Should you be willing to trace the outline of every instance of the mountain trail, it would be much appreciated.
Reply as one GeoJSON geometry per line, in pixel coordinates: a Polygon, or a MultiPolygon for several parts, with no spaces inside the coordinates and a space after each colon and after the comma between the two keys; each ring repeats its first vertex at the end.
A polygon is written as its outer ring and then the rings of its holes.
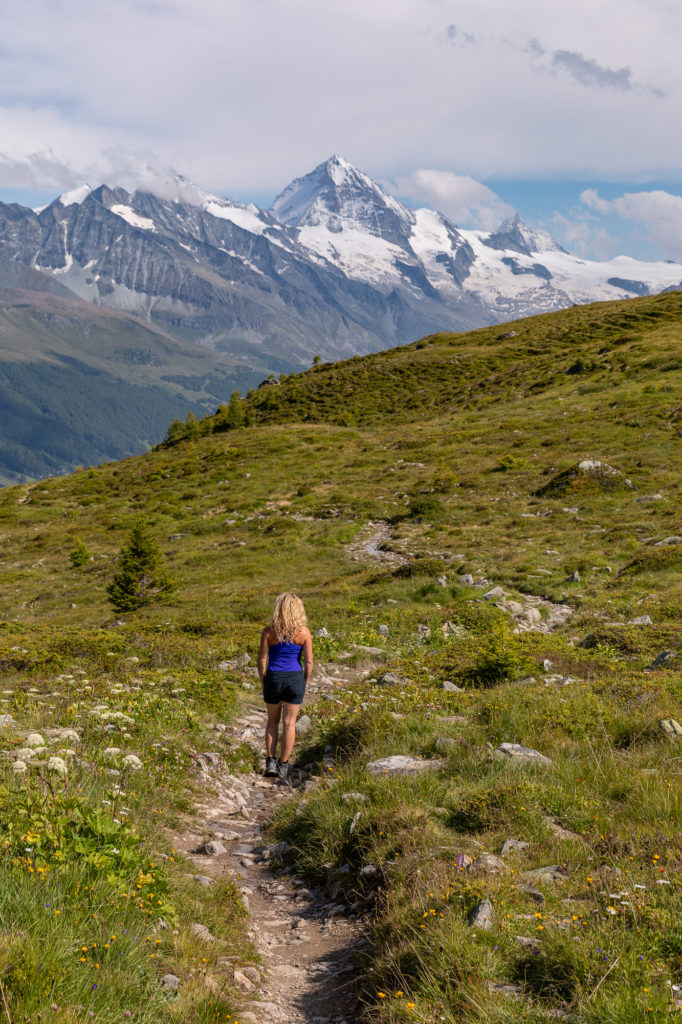
{"type": "MultiPolygon", "coordinates": [[[[301,769],[292,769],[289,783],[253,774],[231,776],[218,753],[197,754],[197,764],[205,784],[205,800],[197,806],[187,830],[172,836],[174,847],[196,866],[195,881],[208,886],[215,880],[231,879],[239,890],[249,915],[249,936],[263,960],[260,966],[223,965],[224,977],[214,976],[206,981],[217,993],[228,980],[244,993],[244,1005],[238,1016],[239,1024],[286,1024],[348,1024],[357,1018],[357,969],[353,955],[365,944],[363,920],[335,901],[324,887],[308,887],[295,871],[280,864],[281,844],[271,844],[265,836],[265,825],[276,808],[296,791],[315,787],[317,780],[301,769]]],[[[219,731],[231,733],[237,741],[248,742],[264,754],[265,707],[253,701],[233,726],[218,726],[219,731]]],[[[355,673],[350,667],[316,665],[303,704],[313,704],[321,692],[329,693],[355,673]]]]}
{"type": "Polygon", "coordinates": [[[385,549],[384,545],[392,540],[392,530],[388,523],[382,522],[369,521],[367,525],[360,533],[356,539],[346,546],[347,553],[356,561],[361,561],[369,558],[397,566],[405,564],[409,561],[405,556],[396,551],[385,549]]]}

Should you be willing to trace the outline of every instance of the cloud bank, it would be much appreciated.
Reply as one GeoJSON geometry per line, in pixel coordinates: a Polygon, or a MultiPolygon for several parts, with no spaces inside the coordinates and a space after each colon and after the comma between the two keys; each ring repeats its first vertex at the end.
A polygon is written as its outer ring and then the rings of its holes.
{"type": "Polygon", "coordinates": [[[349,0],[338,6],[307,0],[123,0],[97,5],[86,0],[33,0],[28,4],[5,5],[0,66],[0,131],[3,181],[26,186],[60,184],[64,177],[104,174],[112,165],[111,152],[150,154],[164,167],[177,167],[209,189],[245,196],[273,195],[282,184],[337,151],[376,177],[410,176],[417,168],[443,168],[476,179],[554,176],[620,180],[682,176],[679,148],[671,125],[682,100],[682,85],[677,70],[682,8],[668,0],[575,0],[569,5],[527,0],[491,0],[483,5],[475,0],[349,0]]]}
{"type": "Polygon", "coordinates": [[[514,214],[515,210],[487,186],[469,176],[459,175],[445,171],[422,169],[397,179],[394,188],[403,197],[427,204],[443,213],[455,223],[463,227],[475,227],[487,230],[495,229],[503,219],[514,214]]]}

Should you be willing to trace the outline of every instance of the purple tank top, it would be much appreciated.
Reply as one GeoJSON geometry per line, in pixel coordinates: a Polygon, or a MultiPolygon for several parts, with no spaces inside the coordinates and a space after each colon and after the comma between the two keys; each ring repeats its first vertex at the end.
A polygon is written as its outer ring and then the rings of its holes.
{"type": "Polygon", "coordinates": [[[291,672],[300,672],[302,667],[301,662],[303,646],[286,641],[282,641],[269,646],[268,655],[268,669],[272,671],[291,672]]]}

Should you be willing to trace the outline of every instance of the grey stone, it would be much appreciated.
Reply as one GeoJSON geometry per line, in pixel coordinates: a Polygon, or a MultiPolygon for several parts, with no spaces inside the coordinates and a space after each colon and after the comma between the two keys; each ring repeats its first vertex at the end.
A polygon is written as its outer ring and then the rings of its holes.
{"type": "Polygon", "coordinates": [[[573,582],[580,582],[580,575],[578,570],[576,570],[568,576],[568,581],[573,582]]]}
{"type": "Polygon", "coordinates": [[[387,637],[389,634],[389,629],[387,625],[385,624],[381,624],[378,628],[378,632],[383,636],[387,637]]]}
{"type": "Polygon", "coordinates": [[[313,727],[312,721],[308,715],[304,714],[297,719],[295,727],[296,735],[303,735],[311,731],[313,727]]]}
{"type": "Polygon", "coordinates": [[[352,802],[366,802],[368,798],[365,794],[357,792],[347,792],[340,795],[343,803],[352,802]]]}
{"type": "Polygon", "coordinates": [[[494,908],[491,900],[486,897],[475,906],[468,918],[468,926],[483,931],[488,931],[492,930],[494,923],[494,908]]]}
{"type": "Polygon", "coordinates": [[[370,864],[363,866],[359,873],[360,878],[366,881],[380,881],[383,877],[383,872],[381,868],[375,865],[370,864]]]}
{"type": "Polygon", "coordinates": [[[518,336],[516,331],[512,331],[504,332],[500,334],[496,337],[496,340],[506,340],[511,339],[518,336]]]}
{"type": "Polygon", "coordinates": [[[482,853],[474,859],[467,869],[467,873],[473,877],[492,875],[508,874],[510,870],[502,859],[493,854],[486,853],[482,853]]]}
{"type": "Polygon", "coordinates": [[[227,853],[227,850],[223,843],[218,840],[210,840],[201,845],[196,852],[202,854],[213,857],[227,853]]]}
{"type": "Polygon", "coordinates": [[[442,687],[443,690],[449,692],[464,692],[462,688],[458,686],[451,681],[447,680],[443,682],[442,687]]]}
{"type": "Polygon", "coordinates": [[[316,631],[316,636],[322,638],[329,638],[331,634],[327,631],[326,627],[322,627],[316,631]]]}
{"type": "Polygon", "coordinates": [[[216,880],[210,876],[206,876],[202,874],[197,874],[192,876],[194,881],[203,886],[211,886],[216,884],[216,880]]]}
{"type": "Polygon", "coordinates": [[[530,844],[527,842],[509,838],[506,840],[502,847],[501,852],[502,856],[508,855],[511,853],[518,853],[529,848],[530,844]]]}
{"type": "Polygon", "coordinates": [[[563,882],[567,880],[568,876],[565,870],[560,865],[549,865],[524,872],[522,876],[524,881],[531,884],[554,883],[563,882]]]}
{"type": "Polygon", "coordinates": [[[503,606],[505,611],[515,617],[520,615],[523,613],[524,609],[523,605],[517,601],[511,600],[507,600],[503,606]]]}
{"type": "Polygon", "coordinates": [[[234,970],[233,980],[235,985],[240,991],[247,993],[253,992],[257,986],[240,970],[234,970]]]}
{"type": "Polygon", "coordinates": [[[404,677],[396,673],[390,672],[383,672],[377,679],[376,685],[381,686],[410,686],[410,681],[404,677]]]}
{"type": "Polygon", "coordinates": [[[429,626],[420,623],[417,627],[417,631],[419,635],[427,639],[431,636],[431,630],[429,626]]]}
{"type": "Polygon", "coordinates": [[[505,597],[505,593],[504,589],[500,586],[495,586],[490,590],[483,595],[484,600],[490,601],[494,601],[505,597]]]}
{"type": "Polygon", "coordinates": [[[177,991],[182,980],[177,976],[171,973],[166,973],[161,979],[161,984],[167,991],[177,991]]]}
{"type": "Polygon", "coordinates": [[[529,897],[534,902],[540,905],[545,904],[545,897],[543,893],[533,885],[520,883],[514,887],[520,892],[520,893],[529,897]]]}
{"type": "Polygon", "coordinates": [[[632,620],[629,620],[628,624],[635,625],[653,625],[653,621],[649,615],[644,615],[636,617],[632,620]]]}
{"type": "Polygon", "coordinates": [[[657,547],[672,545],[676,545],[682,543],[682,536],[674,535],[666,538],[656,543],[654,546],[657,547]]]}
{"type": "Polygon", "coordinates": [[[291,847],[289,843],[285,841],[283,841],[269,847],[269,851],[271,859],[280,859],[289,851],[291,847]]]}
{"type": "Polygon", "coordinates": [[[241,973],[247,977],[252,982],[256,985],[260,983],[261,979],[260,972],[254,967],[250,965],[240,967],[241,973]]]}
{"type": "Polygon", "coordinates": [[[487,989],[492,993],[502,995],[508,998],[519,999],[523,997],[524,991],[522,985],[516,983],[498,982],[487,981],[487,989]]]}
{"type": "Polygon", "coordinates": [[[672,650],[667,649],[660,652],[649,667],[649,669],[654,669],[662,667],[675,658],[677,652],[672,650]]]}
{"type": "Polygon", "coordinates": [[[204,941],[211,942],[215,941],[215,937],[206,926],[198,922],[193,922],[190,926],[192,933],[204,941]]]}
{"type": "Polygon", "coordinates": [[[531,748],[526,747],[519,744],[506,742],[499,745],[492,755],[495,759],[521,765],[532,764],[551,766],[552,762],[551,759],[531,748]]]}
{"type": "MultiPolygon", "coordinates": [[[[255,1012],[259,1020],[286,1020],[286,1015],[280,1007],[271,1002],[258,1001],[254,1001],[247,1004],[249,1008],[255,1012]]],[[[242,1019],[245,1015],[241,1014],[242,1019]]]]}
{"type": "Polygon", "coordinates": [[[459,576],[458,581],[461,585],[472,586],[474,585],[474,578],[472,574],[467,573],[459,576]]]}
{"type": "Polygon", "coordinates": [[[682,726],[674,718],[670,718],[659,721],[659,729],[666,735],[672,738],[677,738],[682,737],[682,726]]]}
{"type": "Polygon", "coordinates": [[[440,576],[436,577],[436,580],[441,587],[446,587],[448,582],[447,578],[444,574],[440,576]]]}
{"type": "Polygon", "coordinates": [[[411,776],[430,770],[440,769],[444,765],[442,761],[436,759],[426,760],[407,755],[394,755],[369,762],[366,766],[366,770],[372,775],[388,775],[411,776]]]}

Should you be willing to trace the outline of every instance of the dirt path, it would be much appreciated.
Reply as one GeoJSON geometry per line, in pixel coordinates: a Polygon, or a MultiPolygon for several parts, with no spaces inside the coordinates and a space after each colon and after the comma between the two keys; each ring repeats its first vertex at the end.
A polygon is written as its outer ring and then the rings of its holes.
{"type": "MultiPolygon", "coordinates": [[[[199,883],[210,884],[212,879],[229,878],[239,887],[249,912],[250,936],[262,956],[262,967],[234,968],[234,981],[244,993],[244,1008],[239,1015],[240,1024],[287,1022],[294,1024],[349,1024],[356,1019],[356,968],[352,957],[364,940],[364,923],[346,907],[335,902],[325,888],[310,888],[292,871],[283,868],[277,858],[277,851],[264,836],[264,824],[279,804],[291,796],[293,790],[315,786],[315,780],[303,771],[292,772],[291,784],[253,774],[230,777],[217,754],[207,753],[197,758],[206,782],[206,801],[197,806],[195,819],[187,831],[173,836],[174,846],[195,864],[199,883]],[[224,853],[195,852],[207,838],[223,845],[224,853]]],[[[266,710],[254,700],[233,726],[221,728],[262,751],[266,710]]],[[[353,673],[344,666],[316,667],[304,704],[313,703],[322,691],[330,692],[353,673]]]]}

